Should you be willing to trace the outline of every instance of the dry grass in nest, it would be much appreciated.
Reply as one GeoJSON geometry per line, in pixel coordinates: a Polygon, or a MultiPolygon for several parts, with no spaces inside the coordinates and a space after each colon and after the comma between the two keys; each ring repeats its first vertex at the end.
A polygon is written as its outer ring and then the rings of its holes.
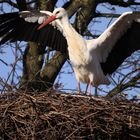
{"type": "Polygon", "coordinates": [[[123,140],[136,139],[140,139],[140,104],[136,103],[126,100],[110,100],[102,98],[96,98],[84,96],[76,96],[68,94],[61,93],[56,91],[51,90],[43,93],[34,94],[20,93],[11,93],[0,95],[0,139],[3,140],[37,140],[107,140],[111,139],[116,140],[120,139],[123,140]]]}

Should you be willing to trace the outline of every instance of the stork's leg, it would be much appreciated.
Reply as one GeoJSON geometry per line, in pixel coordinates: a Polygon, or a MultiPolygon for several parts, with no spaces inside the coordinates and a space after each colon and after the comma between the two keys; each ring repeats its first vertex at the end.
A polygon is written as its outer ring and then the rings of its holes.
{"type": "Polygon", "coordinates": [[[92,81],[90,81],[89,84],[89,86],[87,94],[89,97],[91,95],[91,91],[92,85],[92,81]]]}
{"type": "Polygon", "coordinates": [[[98,86],[95,86],[95,92],[94,96],[97,97],[98,97],[98,86]]]}
{"type": "Polygon", "coordinates": [[[81,93],[80,82],[78,80],[78,95],[82,94],[81,93]]]}
{"type": "Polygon", "coordinates": [[[86,87],[85,94],[86,95],[88,91],[89,83],[88,83],[86,87]]]}

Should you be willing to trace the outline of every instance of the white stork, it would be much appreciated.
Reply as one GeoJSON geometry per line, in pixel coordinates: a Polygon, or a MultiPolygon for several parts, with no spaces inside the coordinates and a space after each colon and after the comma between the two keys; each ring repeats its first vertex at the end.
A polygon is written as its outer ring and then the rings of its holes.
{"type": "Polygon", "coordinates": [[[101,84],[109,84],[108,74],[112,73],[120,66],[123,61],[135,51],[140,49],[140,12],[128,12],[124,13],[108,28],[96,39],[89,40],[85,40],[72,26],[69,21],[67,13],[64,8],[56,8],[52,13],[48,11],[32,12],[34,11],[26,11],[11,13],[0,15],[0,45],[8,41],[13,42],[18,40],[21,41],[33,41],[43,45],[46,45],[54,50],[61,51],[63,54],[68,52],[75,74],[76,78],[78,82],[78,90],[80,93],[80,81],[84,83],[89,83],[88,95],[90,95],[92,85],[96,87],[101,84]]]}

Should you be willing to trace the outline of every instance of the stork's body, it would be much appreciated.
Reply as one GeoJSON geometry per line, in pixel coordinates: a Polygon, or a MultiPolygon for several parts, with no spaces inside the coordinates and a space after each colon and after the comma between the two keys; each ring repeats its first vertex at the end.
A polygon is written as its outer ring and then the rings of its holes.
{"type": "MultiPolygon", "coordinates": [[[[132,19],[129,19],[129,22],[125,22],[127,23],[121,25],[120,18],[122,21],[124,17],[126,21],[127,19],[126,17],[132,14],[132,12],[126,12],[128,13],[124,13],[117,21],[102,34],[99,38],[90,40],[86,40],[73,28],[68,19],[67,13],[66,15],[65,13],[61,20],[61,25],[63,29],[63,32],[66,38],[68,45],[68,50],[70,59],[72,63],[76,78],[78,82],[78,90],[80,89],[79,84],[80,86],[80,81],[84,83],[89,83],[91,88],[91,84],[96,87],[97,86],[101,84],[108,84],[110,83],[106,74],[105,76],[101,67],[101,62],[105,61],[109,51],[111,51],[112,47],[121,35],[125,30],[123,30],[119,27],[121,26],[127,27],[126,30],[131,25],[132,19]],[[101,49],[101,51],[102,51],[102,47],[104,46],[104,43],[101,43],[106,39],[110,37],[111,39],[112,40],[108,39],[108,41],[113,41],[108,43],[108,45],[109,45],[107,50],[103,50],[105,52],[103,52],[100,52],[99,46],[101,49]],[[115,32],[114,33],[116,32],[116,36],[110,36],[111,33],[115,32]],[[115,25],[115,26],[112,30],[112,26],[113,26],[115,25]],[[109,48],[110,46],[110,50],[109,48]]],[[[89,91],[90,93],[90,88],[89,91]]]]}
{"type": "Polygon", "coordinates": [[[68,50],[69,57],[73,66],[76,78],[78,82],[78,89],[80,89],[79,84],[80,86],[80,81],[84,83],[89,83],[90,85],[97,86],[101,84],[109,84],[109,79],[108,81],[107,75],[115,71],[123,61],[135,51],[140,49],[140,40],[138,36],[140,35],[140,13],[136,13],[128,12],[123,14],[107,29],[96,39],[86,40],[73,28],[68,19],[67,12],[62,8],[56,8],[53,13],[46,11],[41,11],[39,16],[37,16],[32,13],[28,11],[19,13],[3,15],[0,16],[0,35],[1,39],[0,44],[4,43],[9,40],[12,42],[17,40],[34,41],[44,45],[47,45],[53,49],[58,50],[64,53],[68,50]],[[53,26],[48,23],[52,23],[56,28],[51,27],[53,26]],[[25,30],[27,28],[28,30],[29,26],[32,31],[25,30]],[[50,39],[49,35],[52,35],[52,39],[50,39]],[[17,28],[15,25],[13,24],[17,24],[17,28]],[[21,28],[26,28],[24,29],[20,30],[21,28]],[[61,31],[56,30],[57,28],[61,31]],[[10,21],[8,18],[9,15],[10,21]]]}
{"type": "Polygon", "coordinates": [[[71,62],[72,63],[76,78],[79,84],[80,81],[84,83],[89,83],[94,85],[95,86],[96,86],[100,84],[109,84],[109,81],[105,75],[104,76],[102,69],[101,71],[101,67],[99,59],[97,57],[96,52],[96,48],[98,44],[99,43],[95,40],[97,39],[89,40],[85,40],[72,26],[69,22],[67,14],[66,16],[65,14],[61,20],[61,24],[63,28],[63,32],[66,38],[68,45],[68,51],[71,62]]]}

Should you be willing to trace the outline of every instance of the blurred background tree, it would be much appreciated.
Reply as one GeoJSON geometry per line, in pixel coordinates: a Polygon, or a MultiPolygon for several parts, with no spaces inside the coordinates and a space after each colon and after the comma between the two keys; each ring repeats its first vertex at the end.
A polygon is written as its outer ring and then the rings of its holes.
{"type": "MultiPolygon", "coordinates": [[[[59,52],[53,52],[46,46],[40,46],[33,42],[18,42],[12,43],[7,43],[0,46],[0,64],[1,68],[0,77],[0,87],[1,93],[11,90],[23,89],[29,91],[45,91],[49,88],[53,86],[57,88],[65,88],[64,81],[61,81],[62,77],[67,77],[66,73],[67,74],[74,74],[70,64],[67,60],[66,57],[59,52]],[[8,73],[8,75],[5,74],[8,73]]],[[[57,7],[64,7],[67,11],[70,19],[77,31],[81,34],[86,38],[95,38],[99,36],[112,22],[116,18],[124,11],[140,11],[140,4],[139,0],[0,0],[0,10],[1,14],[6,12],[10,12],[28,10],[42,10],[53,11],[57,7]]],[[[117,71],[110,76],[111,84],[109,87],[104,86],[100,86],[99,90],[101,94],[110,97],[116,96],[118,93],[126,95],[130,91],[137,94],[140,90],[140,52],[138,51],[131,56],[132,57],[127,58],[123,64],[117,70],[117,71]]],[[[72,83],[74,82],[67,79],[67,81],[72,83]]]]}

